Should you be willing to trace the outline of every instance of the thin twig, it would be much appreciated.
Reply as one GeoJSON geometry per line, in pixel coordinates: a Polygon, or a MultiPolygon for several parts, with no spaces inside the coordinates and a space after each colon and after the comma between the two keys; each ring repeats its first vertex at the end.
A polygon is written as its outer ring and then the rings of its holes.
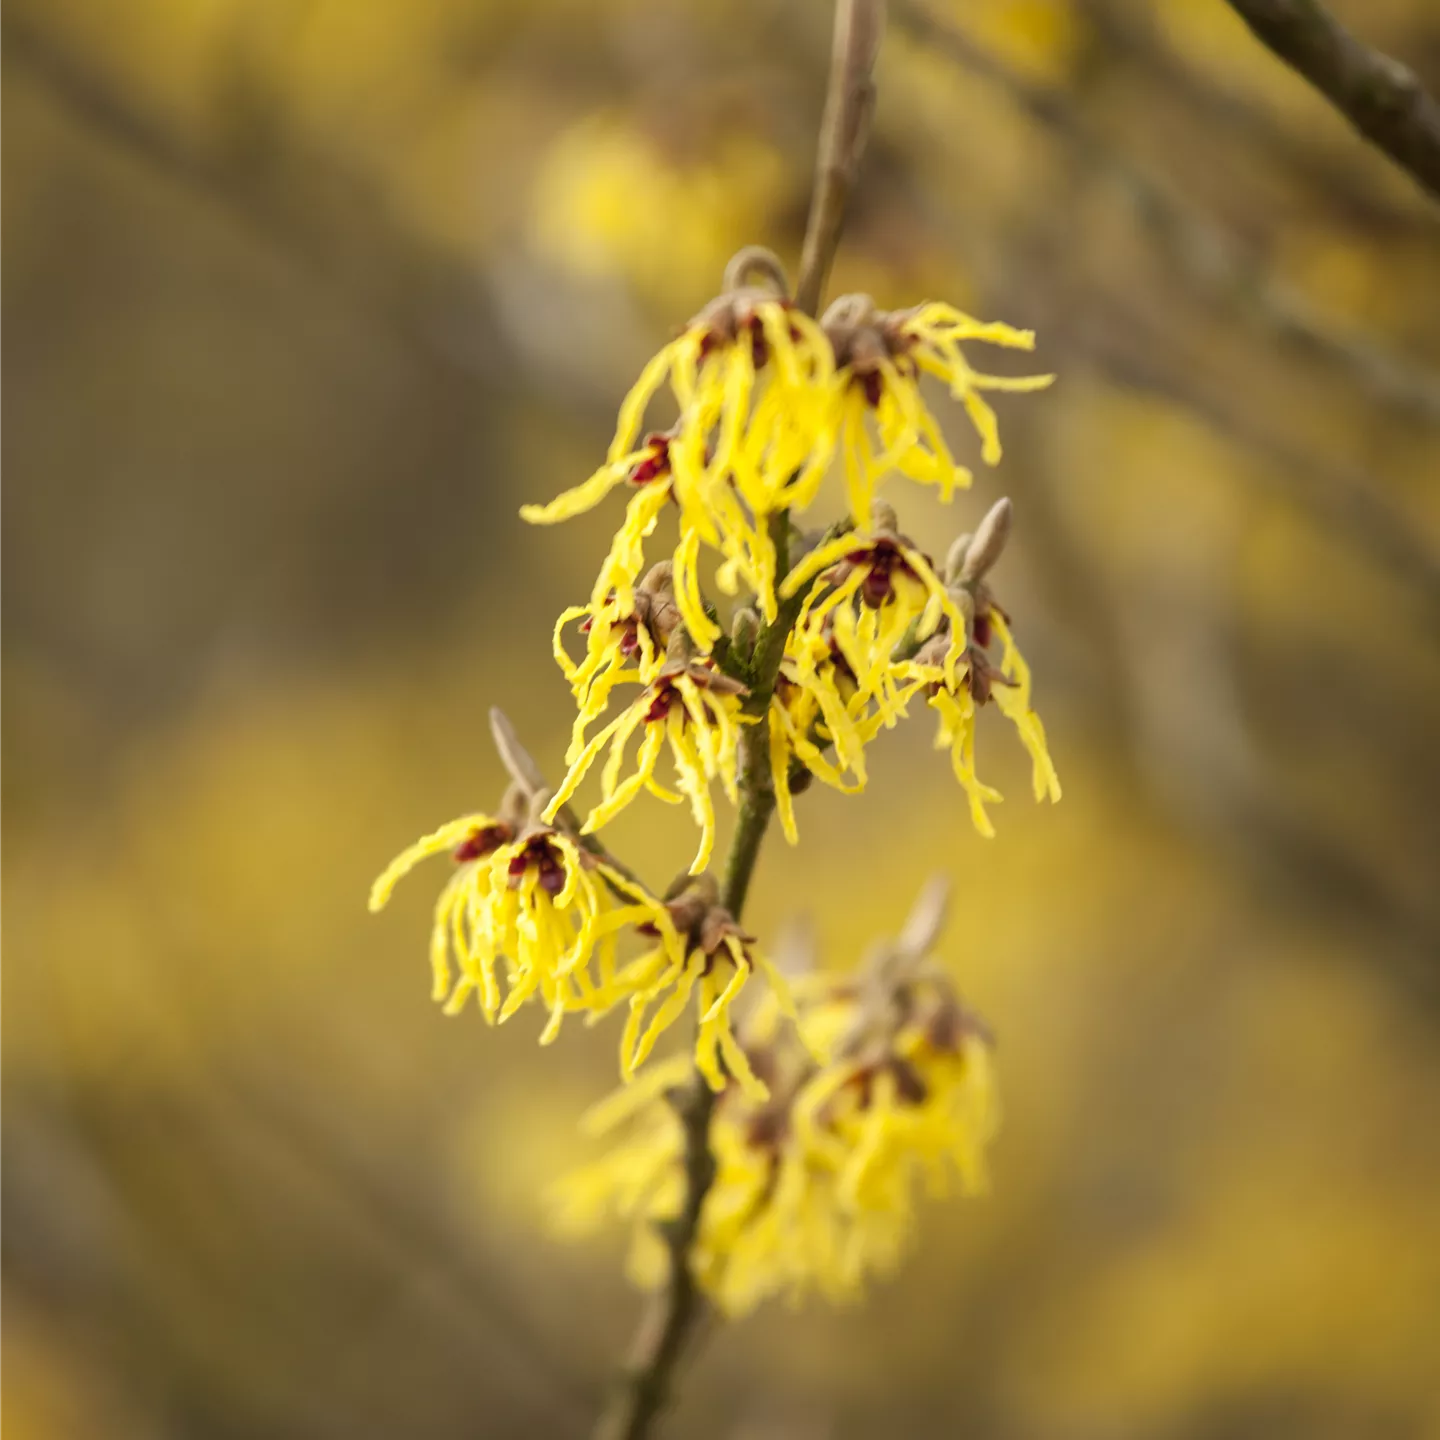
{"type": "MultiPolygon", "coordinates": [[[[644,1440],[668,1399],[676,1368],[709,1310],[691,1262],[704,1203],[715,1175],[715,1160],[709,1144],[709,1129],[718,1097],[697,1073],[673,1102],[683,1130],[684,1197],[679,1215],[661,1230],[670,1257],[669,1278],[646,1315],[635,1340],[631,1360],[595,1434],[597,1440],[644,1440]]],[[[776,803],[769,762],[767,715],[784,652],[784,642],[798,617],[808,590],[808,586],[781,604],[775,622],[761,629],[746,676],[749,690],[744,707],[758,722],[745,727],[740,749],[740,804],[721,889],[720,902],[738,921],[776,803]]],[[[779,574],[788,567],[789,516],[781,513],[775,531],[779,574]]]]}
{"type": "Polygon", "coordinates": [[[1247,151],[1265,151],[1290,179],[1296,180],[1337,213],[1350,228],[1382,236],[1433,239],[1440,224],[1440,214],[1426,206],[1396,202],[1381,190],[1382,173],[1367,166],[1357,172],[1347,158],[1315,146],[1311,135],[1281,119],[1219,75],[1212,75],[1192,64],[1163,39],[1152,8],[1094,2],[1086,8],[1086,20],[1097,42],[1132,62],[1157,100],[1173,101],[1193,113],[1210,130],[1223,130],[1247,151]]]}
{"type": "Polygon", "coordinates": [[[1253,422],[1239,410],[1201,392],[1187,380],[1161,371],[1154,362],[1141,362],[1117,346],[1095,338],[1083,347],[1088,360],[1116,384],[1181,406],[1219,435],[1267,462],[1255,472],[1256,479],[1315,518],[1328,533],[1347,539],[1373,557],[1415,597],[1419,616],[1431,630],[1440,630],[1440,555],[1409,520],[1373,492],[1365,475],[1336,460],[1300,452],[1268,427],[1253,422]]]}
{"type": "Polygon", "coordinates": [[[1366,336],[1348,332],[1316,315],[1303,297],[1268,273],[1259,259],[1196,207],[1151,179],[1143,170],[1105,144],[1083,118],[1070,97],[1055,88],[1029,79],[920,4],[903,2],[895,7],[895,22],[914,38],[1004,92],[1033,120],[1080,147],[1088,161],[1111,178],[1168,262],[1194,287],[1229,304],[1259,332],[1297,352],[1331,366],[1395,413],[1440,426],[1440,377],[1373,344],[1366,336]]]}
{"type": "MultiPolygon", "coordinates": [[[[631,1359],[595,1431],[596,1440],[645,1440],[668,1400],[679,1363],[710,1311],[693,1267],[693,1251],[716,1166],[710,1143],[710,1126],[718,1096],[697,1072],[673,1102],[683,1130],[684,1196],[679,1214],[661,1230],[670,1258],[667,1281],[650,1306],[634,1342],[631,1359]]],[[[815,186],[803,250],[797,302],[807,314],[817,314],[843,222],[845,202],[856,175],[874,104],[872,74],[884,27],[884,0],[837,0],[833,57],[822,124],[815,186]]],[[[780,604],[775,621],[760,628],[751,655],[734,657],[748,689],[744,709],[757,722],[746,726],[741,740],[739,766],[740,803],[719,900],[737,921],[742,913],[763,840],[777,803],[769,763],[767,716],[788,636],[803,606],[807,587],[780,604]]],[[[776,550],[776,574],[787,574],[791,528],[788,511],[772,516],[770,531],[776,550]]]]}
{"type": "Polygon", "coordinates": [[[838,0],[830,74],[821,128],[815,183],[805,236],[796,299],[801,309],[814,316],[817,312],[840,236],[846,202],[855,180],[873,114],[875,92],[872,75],[884,30],[886,0],[838,0]]]}
{"type": "Polygon", "coordinates": [[[1440,199],[1440,106],[1405,65],[1361,42],[1334,18],[1318,0],[1228,0],[1254,36],[1331,102],[1359,134],[1413,177],[1433,198],[1440,199]]]}

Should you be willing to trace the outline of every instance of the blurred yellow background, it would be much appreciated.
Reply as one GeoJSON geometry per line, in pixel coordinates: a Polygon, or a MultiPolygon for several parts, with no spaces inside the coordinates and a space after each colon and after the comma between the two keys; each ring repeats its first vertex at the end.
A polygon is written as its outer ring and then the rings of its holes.
{"type": "MultiPolygon", "coordinates": [[[[639,364],[715,290],[726,257],[749,240],[798,253],[829,41],[822,0],[131,0],[11,0],[4,13],[4,1290],[7,1436],[583,1436],[639,1306],[619,1277],[623,1240],[571,1249],[546,1236],[538,1192],[585,1152],[573,1118],[613,1084],[618,1020],[539,1052],[536,1013],[494,1032],[431,1007],[424,943],[432,884],[411,880],[381,919],[364,913],[371,876],[420,831],[499,796],[485,712],[503,703],[544,765],[558,771],[571,703],[548,650],[552,615],[586,593],[616,512],[533,532],[515,514],[586,475],[639,364]]],[[[984,770],[1009,796],[992,843],[977,838],[925,717],[880,742],[866,796],[806,795],[798,851],[771,836],[748,919],[763,937],[808,910],[837,966],[901,919],[924,875],[952,872],[960,900],[946,950],[964,992],[996,1027],[1006,1116],[989,1199],[928,1211],[918,1258],[855,1313],[774,1309],[713,1339],[685,1378],[672,1434],[699,1437],[1407,1437],[1440,1433],[1440,213],[1251,39],[1221,0],[896,0],[872,143],[834,283],[896,306],[932,296],[1035,329],[1054,391],[1003,405],[1006,461],[950,510],[896,486],[902,524],[935,553],[1006,492],[1018,523],[996,585],[1029,659],[1067,797],[1057,809],[1030,804],[1025,757],[998,715],[980,727],[984,770]]],[[[1440,85],[1440,14],[1425,0],[1337,0],[1335,10],[1440,85]]],[[[660,885],[693,840],[684,817],[639,803],[614,828],[614,848],[660,885]]]]}

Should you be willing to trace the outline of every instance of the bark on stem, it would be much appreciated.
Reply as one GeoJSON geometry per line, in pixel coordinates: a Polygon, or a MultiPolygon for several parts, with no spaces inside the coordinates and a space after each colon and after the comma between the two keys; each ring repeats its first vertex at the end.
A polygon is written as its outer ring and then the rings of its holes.
{"type": "MultiPolygon", "coordinates": [[[[662,1231],[670,1256],[669,1277],[648,1308],[633,1345],[632,1355],[595,1430],[595,1440],[647,1440],[672,1391],[677,1368],[709,1308],[690,1262],[704,1204],[716,1172],[708,1132],[718,1097],[696,1072],[673,1102],[683,1127],[685,1192],[680,1213],[662,1231]]],[[[816,179],[795,301],[808,315],[817,315],[841,230],[845,203],[858,170],[875,98],[871,75],[883,32],[884,0],[837,0],[832,64],[821,130],[816,179]]],[[[769,760],[767,715],[787,638],[802,608],[806,589],[780,604],[775,623],[761,627],[751,654],[734,656],[727,665],[749,688],[744,708],[756,721],[745,728],[740,749],[740,803],[721,888],[721,903],[739,921],[764,838],[776,805],[769,760]]],[[[777,577],[788,573],[790,523],[787,511],[771,518],[777,577]]]]}
{"type": "Polygon", "coordinates": [[[874,107],[875,91],[872,74],[884,30],[885,0],[837,0],[831,70],[822,122],[815,180],[796,293],[797,305],[811,315],[816,314],[839,240],[846,202],[857,175],[874,107]]]}
{"type": "Polygon", "coordinates": [[[1404,64],[1364,44],[1335,19],[1318,0],[1229,0],[1230,4],[1254,35],[1331,103],[1363,137],[1411,175],[1433,198],[1440,199],[1440,105],[1404,64]]]}
{"type": "MultiPolygon", "coordinates": [[[[665,1229],[663,1235],[671,1258],[667,1285],[655,1296],[637,1334],[631,1359],[595,1433],[595,1440],[645,1440],[668,1399],[678,1365],[708,1309],[690,1261],[705,1199],[715,1176],[715,1161],[709,1145],[709,1126],[718,1097],[697,1073],[673,1103],[683,1126],[685,1194],[680,1214],[665,1229]]],[[[738,921],[776,802],[769,767],[766,717],[788,634],[803,604],[804,592],[782,604],[774,624],[763,628],[757,640],[752,668],[747,669],[747,712],[758,717],[742,736],[739,784],[741,795],[736,827],[727,856],[720,901],[738,921]]],[[[777,572],[783,574],[788,564],[789,514],[781,513],[772,529],[777,549],[777,572]]]]}

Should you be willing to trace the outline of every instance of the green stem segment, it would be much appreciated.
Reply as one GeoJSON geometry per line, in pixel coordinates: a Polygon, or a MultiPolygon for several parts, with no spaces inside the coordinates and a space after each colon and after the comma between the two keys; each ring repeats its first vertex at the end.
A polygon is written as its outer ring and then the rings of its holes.
{"type": "MultiPolygon", "coordinates": [[[[685,1193],[681,1211],[661,1232],[670,1254],[670,1274],[665,1288],[658,1293],[636,1337],[633,1354],[595,1432],[595,1440],[645,1440],[668,1398],[677,1367],[708,1309],[690,1260],[704,1204],[717,1169],[709,1141],[709,1128],[718,1097],[698,1073],[672,1101],[683,1126],[685,1193]]],[[[773,625],[762,627],[745,674],[750,691],[745,707],[757,722],[746,727],[741,742],[739,784],[741,795],[736,827],[727,856],[720,902],[738,920],[743,910],[763,839],[776,806],[770,770],[766,719],[787,637],[803,602],[803,595],[783,605],[773,625]]],[[[772,521],[779,573],[784,573],[788,557],[789,519],[783,512],[772,521]]]]}
{"type": "MultiPolygon", "coordinates": [[[[670,1394],[676,1369],[708,1311],[691,1259],[702,1213],[717,1168],[708,1137],[718,1097],[697,1072],[672,1102],[683,1126],[685,1193],[681,1211],[661,1232],[671,1257],[668,1283],[656,1296],[637,1335],[632,1356],[596,1429],[595,1440],[647,1440],[670,1394]]],[[[837,0],[832,60],[817,171],[796,296],[797,305],[813,318],[818,312],[828,273],[838,243],[846,200],[855,180],[874,103],[872,72],[884,27],[884,0],[837,0]]],[[[807,587],[780,604],[774,623],[761,627],[750,655],[726,652],[725,669],[748,686],[744,712],[753,719],[742,735],[739,762],[740,806],[722,881],[721,904],[739,921],[765,835],[776,806],[769,756],[768,714],[787,639],[804,604],[807,587]]],[[[789,573],[789,512],[772,515],[769,532],[775,548],[777,580],[789,573]]]]}

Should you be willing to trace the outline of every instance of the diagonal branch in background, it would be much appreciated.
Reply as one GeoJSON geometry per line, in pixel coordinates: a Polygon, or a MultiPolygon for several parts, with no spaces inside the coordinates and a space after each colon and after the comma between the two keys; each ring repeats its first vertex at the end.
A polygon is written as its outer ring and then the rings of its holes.
{"type": "Polygon", "coordinates": [[[1387,174],[1369,165],[1355,166],[1351,157],[1314,145],[1313,138],[1246,96],[1237,88],[1193,65],[1161,37],[1154,13],[1144,8],[1091,3],[1084,14],[1097,42],[1132,63],[1158,101],[1174,103],[1197,115],[1207,129],[1226,131],[1246,152],[1261,152],[1309,191],[1319,203],[1349,229],[1367,235],[1432,239],[1440,232],[1440,213],[1424,204],[1423,197],[1397,202],[1381,189],[1387,174]]]}
{"type": "Polygon", "coordinates": [[[1260,473],[1274,493],[1311,514],[1329,534],[1346,537],[1376,559],[1385,570],[1413,591],[1429,626],[1440,633],[1440,559],[1403,517],[1373,495],[1362,476],[1333,461],[1318,461],[1225,404],[1197,393],[1193,385],[1135,358],[1132,347],[1092,340],[1084,348],[1085,357],[1106,377],[1121,387],[1150,395],[1189,411],[1218,434],[1252,452],[1263,464],[1260,473]]]}
{"type": "Polygon", "coordinates": [[[1131,162],[1104,144],[1062,91],[1024,77],[952,25],[944,22],[917,3],[903,3],[895,6],[895,20],[908,34],[978,77],[1003,89],[1024,112],[1044,127],[1080,146],[1089,162],[1111,176],[1168,261],[1195,287],[1232,305],[1252,326],[1288,347],[1336,369],[1384,406],[1402,415],[1440,427],[1440,378],[1374,345],[1365,337],[1343,331],[1314,314],[1301,296],[1268,274],[1260,260],[1210,219],[1157,184],[1131,162]]]}
{"type": "Polygon", "coordinates": [[[244,96],[240,121],[232,119],[221,139],[199,140],[176,127],[57,32],[60,28],[9,6],[0,28],[7,81],[12,67],[36,84],[87,134],[215,213],[311,281],[344,297],[361,314],[445,369],[495,387],[505,384],[511,368],[493,358],[502,351],[494,308],[473,265],[421,237],[399,220],[374,178],[336,156],[302,146],[269,118],[253,120],[271,102],[265,77],[246,70],[226,76],[232,92],[244,96]]]}
{"type": "MultiPolygon", "coordinates": [[[[1254,325],[1298,352],[1324,361],[1396,413],[1440,425],[1440,378],[1410,367],[1365,342],[1338,336],[1310,320],[1297,296],[1267,278],[1261,266],[1219,228],[1174,199],[1126,160],[1103,144],[1067,94],[1021,76],[959,30],[939,20],[912,0],[891,1],[894,21],[911,36],[982,79],[1003,89],[1032,119],[1070,143],[1085,162],[1112,176],[1130,197],[1138,215],[1177,268],[1196,285],[1231,303],[1254,325]]],[[[1253,450],[1267,464],[1265,472],[1275,492],[1333,533],[1341,533],[1414,592],[1428,624],[1440,627],[1440,559],[1408,520],[1374,490],[1363,475],[1304,452],[1238,411],[1196,393],[1193,387],[1136,358],[1133,347],[1099,343],[1092,334],[1084,349],[1088,359],[1117,384],[1155,394],[1192,412],[1210,428],[1253,450]]],[[[1161,352],[1159,341],[1142,347],[1148,355],[1161,352]]]]}
{"type": "Polygon", "coordinates": [[[1440,199],[1440,104],[1425,90],[1411,70],[1393,58],[1367,46],[1331,16],[1319,0],[1227,0],[1256,38],[1330,101],[1358,133],[1413,177],[1433,198],[1440,199]]]}

